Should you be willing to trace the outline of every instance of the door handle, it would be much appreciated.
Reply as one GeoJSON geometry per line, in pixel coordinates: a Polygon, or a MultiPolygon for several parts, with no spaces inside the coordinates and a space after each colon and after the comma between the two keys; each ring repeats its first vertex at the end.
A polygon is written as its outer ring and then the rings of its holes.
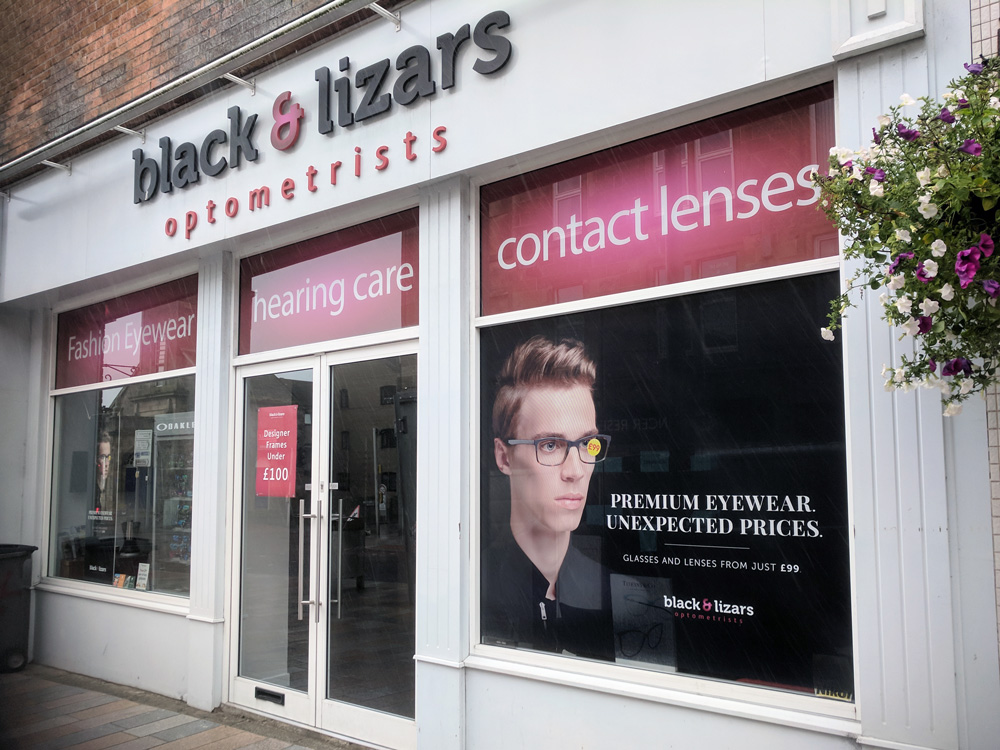
{"type": "Polygon", "coordinates": [[[303,605],[311,605],[316,613],[316,621],[318,622],[318,581],[318,575],[312,575],[316,582],[316,598],[309,600],[303,600],[304,592],[304,553],[305,519],[317,519],[319,514],[305,514],[305,499],[299,498],[299,529],[298,552],[298,620],[303,620],[303,605]]]}

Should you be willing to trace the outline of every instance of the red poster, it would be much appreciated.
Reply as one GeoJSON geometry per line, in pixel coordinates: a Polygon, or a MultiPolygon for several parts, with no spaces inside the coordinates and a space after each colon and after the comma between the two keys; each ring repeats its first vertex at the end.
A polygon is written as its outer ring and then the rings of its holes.
{"type": "Polygon", "coordinates": [[[197,323],[197,276],[190,276],[176,281],[60,314],[58,320],[56,379],[56,388],[62,388],[95,383],[195,366],[197,323]]]}
{"type": "Polygon", "coordinates": [[[258,410],[256,481],[256,495],[263,497],[294,497],[296,484],[297,430],[297,405],[280,406],[262,407],[258,410]]]}
{"type": "Polygon", "coordinates": [[[832,89],[822,86],[482,187],[481,192],[482,313],[488,315],[741,272],[838,254],[837,233],[817,207],[818,190],[811,185],[811,172],[825,170],[834,133],[832,89]]]}

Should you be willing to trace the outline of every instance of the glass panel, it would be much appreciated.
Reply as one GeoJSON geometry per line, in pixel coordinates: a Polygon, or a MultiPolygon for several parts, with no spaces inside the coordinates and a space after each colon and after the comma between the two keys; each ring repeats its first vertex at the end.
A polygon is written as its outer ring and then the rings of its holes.
{"type": "Polygon", "coordinates": [[[481,640],[486,644],[590,658],[636,667],[774,688],[843,700],[853,700],[853,667],[842,348],[822,342],[812,321],[821,319],[839,285],[836,272],[495,326],[481,330],[481,640]],[[562,463],[540,460],[531,442],[546,437],[588,442],[564,455],[562,463]],[[606,454],[601,442],[590,443],[595,433],[611,436],[606,454]]]}
{"type": "Polygon", "coordinates": [[[414,583],[415,579],[416,357],[412,355],[338,366],[333,369],[331,480],[334,486],[330,516],[330,592],[329,674],[327,697],[402,716],[414,717],[414,655],[415,632],[414,583]]]}
{"type": "Polygon", "coordinates": [[[822,171],[832,144],[832,88],[821,86],[484,186],[480,190],[482,314],[487,315],[769,267],[837,254],[836,233],[815,206],[819,194],[808,178],[812,170],[822,171]]]}
{"type": "Polygon", "coordinates": [[[194,419],[194,375],[59,396],[55,403],[55,434],[52,499],[53,505],[50,575],[112,585],[126,589],[147,590],[186,596],[189,591],[194,419]]]}
{"type": "Polygon", "coordinates": [[[58,320],[56,371],[56,388],[62,388],[118,380],[138,375],[152,374],[194,366],[195,360],[197,324],[197,276],[191,276],[152,288],[60,314],[58,320]]]}
{"type": "Polygon", "coordinates": [[[298,615],[299,575],[308,600],[309,583],[310,525],[305,523],[300,537],[300,499],[305,499],[306,513],[310,504],[306,487],[311,473],[312,369],[253,377],[246,380],[243,473],[243,530],[240,623],[240,672],[242,676],[305,692],[309,682],[309,606],[305,607],[302,619],[298,615]],[[300,570],[299,559],[305,560],[300,570]]]}

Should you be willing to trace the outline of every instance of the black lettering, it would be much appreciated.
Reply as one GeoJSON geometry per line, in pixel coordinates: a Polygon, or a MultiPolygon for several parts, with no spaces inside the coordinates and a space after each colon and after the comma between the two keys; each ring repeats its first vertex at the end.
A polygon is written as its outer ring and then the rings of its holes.
{"type": "Polygon", "coordinates": [[[161,150],[160,175],[160,183],[159,188],[161,193],[168,193],[172,191],[171,174],[171,141],[169,137],[161,137],[158,142],[161,150]]]}
{"type": "Polygon", "coordinates": [[[329,68],[325,67],[320,67],[315,72],[315,79],[318,83],[318,121],[317,125],[319,134],[326,134],[332,132],[334,128],[333,120],[330,117],[330,82],[331,78],[329,68]]]}
{"type": "Polygon", "coordinates": [[[226,158],[222,157],[216,162],[212,162],[212,148],[217,144],[225,144],[227,141],[227,135],[224,130],[218,129],[211,132],[205,139],[202,144],[200,151],[200,167],[202,172],[211,177],[219,175],[228,165],[226,158]]]}
{"type": "Polygon", "coordinates": [[[248,161],[255,161],[258,156],[258,151],[253,145],[250,139],[258,116],[257,114],[250,115],[245,122],[241,124],[241,111],[238,105],[228,109],[227,114],[230,121],[230,153],[229,164],[230,168],[236,168],[240,166],[241,154],[245,154],[248,161]]]}
{"type": "Polygon", "coordinates": [[[437,47],[441,52],[441,89],[449,89],[455,85],[455,65],[458,52],[461,45],[470,39],[470,24],[465,24],[455,34],[447,33],[437,36],[437,47]]]}
{"type": "Polygon", "coordinates": [[[183,188],[190,184],[198,182],[200,176],[198,170],[198,151],[193,143],[185,142],[178,147],[174,154],[176,163],[171,176],[173,184],[177,187],[183,188]]]}
{"type": "Polygon", "coordinates": [[[400,75],[396,81],[393,90],[393,97],[400,104],[405,106],[410,104],[419,97],[424,97],[433,95],[437,86],[431,76],[430,53],[424,46],[416,45],[405,50],[397,57],[395,69],[407,72],[400,75]]]}
{"type": "MultiPolygon", "coordinates": [[[[334,83],[334,89],[337,95],[338,105],[338,124],[342,127],[346,127],[352,125],[354,121],[351,103],[351,93],[350,79],[347,75],[338,79],[334,83]]],[[[349,57],[344,56],[339,62],[339,71],[346,72],[350,67],[350,62],[349,57]]]]}
{"type": "Polygon", "coordinates": [[[473,35],[474,43],[485,51],[492,51],[497,54],[490,60],[477,59],[473,66],[474,71],[483,75],[488,75],[496,72],[502,68],[509,62],[512,52],[512,46],[509,40],[504,37],[490,33],[492,29],[502,29],[508,27],[510,23],[510,16],[505,11],[495,11],[486,15],[477,23],[473,35]]]}
{"type": "Polygon", "coordinates": [[[359,70],[356,75],[355,84],[358,89],[365,89],[364,94],[354,116],[356,121],[360,121],[388,111],[391,106],[391,95],[387,93],[379,95],[383,83],[389,68],[390,62],[387,58],[359,70]]]}
{"type": "Polygon", "coordinates": [[[132,153],[134,164],[134,203],[138,204],[151,199],[157,193],[159,178],[159,168],[155,159],[151,157],[145,157],[142,149],[135,149],[132,153]]]}

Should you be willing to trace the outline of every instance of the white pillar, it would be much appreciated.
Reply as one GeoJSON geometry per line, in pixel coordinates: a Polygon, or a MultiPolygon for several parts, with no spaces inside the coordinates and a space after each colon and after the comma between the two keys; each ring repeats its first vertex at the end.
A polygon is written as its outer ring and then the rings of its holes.
{"type": "Polygon", "coordinates": [[[223,673],[226,519],[229,478],[228,466],[231,437],[229,407],[232,353],[235,330],[233,295],[233,262],[230,253],[220,253],[202,260],[199,268],[197,352],[193,484],[188,668],[186,702],[196,708],[210,710],[220,704],[225,677],[223,673]]]}
{"type": "Polygon", "coordinates": [[[469,651],[469,609],[468,600],[470,565],[469,488],[469,447],[472,442],[469,385],[471,361],[470,324],[473,258],[470,237],[470,196],[466,179],[454,178],[422,190],[420,205],[420,345],[418,363],[418,456],[416,678],[416,712],[419,748],[453,750],[465,747],[465,680],[463,662],[469,651]]]}

